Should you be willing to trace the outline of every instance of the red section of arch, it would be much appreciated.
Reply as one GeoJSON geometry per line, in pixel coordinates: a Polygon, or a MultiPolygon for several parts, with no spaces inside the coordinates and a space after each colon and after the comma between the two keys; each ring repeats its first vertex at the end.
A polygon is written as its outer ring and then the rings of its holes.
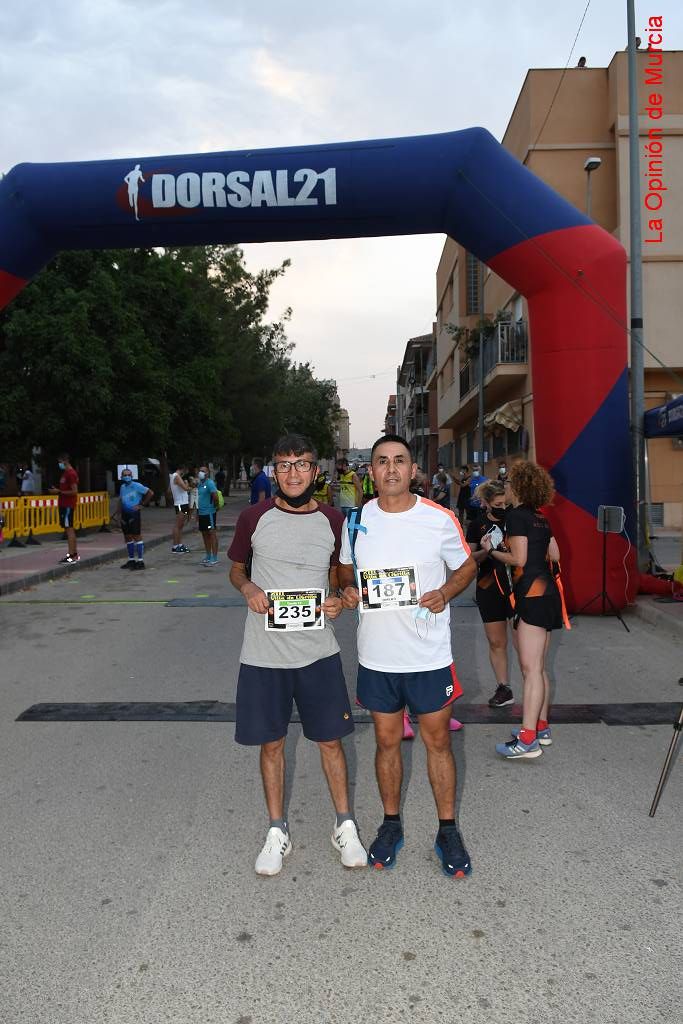
{"type": "MultiPolygon", "coordinates": [[[[575,612],[602,591],[603,535],[598,532],[595,518],[560,494],[556,494],[552,506],[543,510],[550,522],[559,546],[561,557],[562,579],[568,610],[575,612]]],[[[633,550],[623,536],[610,533],[607,537],[607,569],[606,590],[615,606],[620,609],[635,599],[639,583],[639,575],[633,550]]],[[[601,611],[601,600],[597,599],[586,609],[586,613],[598,615],[601,611]]]]}
{"type": "Polygon", "coordinates": [[[549,233],[520,244],[491,260],[490,267],[528,298],[530,324],[536,458],[549,469],[560,459],[598,409],[626,366],[626,303],[624,285],[626,254],[621,244],[596,225],[586,225],[549,233]]]}
{"type": "Polygon", "coordinates": [[[7,305],[26,285],[28,281],[0,269],[0,309],[7,305]]]}

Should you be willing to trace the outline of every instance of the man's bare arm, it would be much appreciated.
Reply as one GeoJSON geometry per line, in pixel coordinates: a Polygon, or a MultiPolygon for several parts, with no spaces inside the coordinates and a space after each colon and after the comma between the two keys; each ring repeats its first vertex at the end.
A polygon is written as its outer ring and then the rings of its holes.
{"type": "Polygon", "coordinates": [[[436,614],[444,611],[450,601],[468,587],[477,574],[477,567],[474,558],[470,555],[462,565],[458,567],[440,588],[425,593],[419,601],[420,606],[426,608],[436,614]]]}
{"type": "Polygon", "coordinates": [[[355,573],[353,566],[342,563],[338,566],[339,585],[342,590],[342,602],[344,607],[348,609],[352,609],[357,607],[360,596],[357,587],[355,573]]]}
{"type": "Polygon", "coordinates": [[[235,588],[240,592],[247,602],[249,608],[256,613],[263,614],[267,613],[268,609],[268,598],[264,591],[251,581],[246,573],[245,563],[233,562],[230,569],[229,576],[230,581],[235,588]]]}

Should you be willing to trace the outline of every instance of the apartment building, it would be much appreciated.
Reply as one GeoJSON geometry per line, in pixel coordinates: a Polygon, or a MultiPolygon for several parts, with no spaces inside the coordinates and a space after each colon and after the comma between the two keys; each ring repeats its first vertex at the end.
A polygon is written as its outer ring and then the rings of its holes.
{"type": "MultiPolygon", "coordinates": [[[[534,459],[533,384],[529,354],[533,347],[525,299],[448,237],[437,268],[436,360],[426,385],[436,388],[439,460],[452,469],[481,455],[477,450],[478,401],[480,372],[484,378],[486,474],[495,475],[499,463],[525,456],[534,459]],[[478,326],[483,320],[483,364],[480,368],[478,326]]],[[[530,69],[515,105],[502,144],[541,179],[582,210],[613,235],[629,250],[628,87],[627,53],[618,52],[606,68],[568,68],[555,96],[563,72],[558,69],[530,69]]],[[[643,242],[644,342],[653,354],[645,353],[645,408],[657,406],[682,389],[659,361],[683,378],[683,204],[679,192],[683,174],[683,51],[664,51],[662,60],[661,117],[654,122],[645,112],[640,116],[643,242]],[[653,122],[661,132],[661,173],[667,188],[660,212],[650,213],[645,205],[650,157],[645,148],[653,122]],[[664,221],[660,239],[647,222],[654,216],[664,221]]],[[[648,442],[653,522],[669,526],[681,525],[681,501],[683,497],[683,446],[675,438],[648,442]]],[[[639,111],[645,111],[654,87],[646,84],[646,70],[652,55],[642,50],[638,55],[639,111]]]]}
{"type": "Polygon", "coordinates": [[[397,390],[395,398],[395,432],[404,437],[410,445],[417,465],[431,477],[437,465],[438,429],[436,394],[428,385],[428,381],[433,379],[433,371],[435,363],[435,326],[431,333],[408,339],[401,365],[397,373],[397,390]]]}

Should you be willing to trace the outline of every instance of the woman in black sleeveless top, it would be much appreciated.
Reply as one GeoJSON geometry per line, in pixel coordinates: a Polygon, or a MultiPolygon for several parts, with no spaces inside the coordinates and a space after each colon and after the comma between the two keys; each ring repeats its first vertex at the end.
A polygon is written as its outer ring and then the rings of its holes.
{"type": "Polygon", "coordinates": [[[501,540],[505,530],[506,510],[505,490],[502,484],[494,481],[481,484],[475,492],[482,504],[482,512],[468,525],[466,537],[478,569],[475,597],[489,646],[490,662],[496,678],[497,690],[488,702],[491,707],[501,707],[513,704],[513,695],[510,686],[508,668],[508,620],[512,618],[513,613],[509,598],[510,588],[506,566],[493,560],[489,552],[482,546],[484,538],[497,526],[500,531],[501,540]]]}
{"type": "Polygon", "coordinates": [[[514,463],[509,478],[516,506],[506,514],[506,541],[511,553],[491,551],[492,559],[513,566],[513,589],[514,625],[517,632],[519,661],[524,681],[523,718],[522,729],[514,731],[512,740],[496,746],[496,751],[506,758],[534,758],[542,753],[541,747],[552,743],[548,721],[550,689],[545,660],[551,631],[562,627],[562,604],[550,563],[559,562],[559,550],[548,521],[538,509],[551,502],[554,492],[552,479],[542,467],[530,462],[514,463]]]}

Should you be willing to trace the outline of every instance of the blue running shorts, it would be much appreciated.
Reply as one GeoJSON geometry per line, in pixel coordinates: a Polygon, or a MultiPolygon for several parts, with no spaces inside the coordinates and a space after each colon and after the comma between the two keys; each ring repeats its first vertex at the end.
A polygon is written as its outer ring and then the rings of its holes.
{"type": "Polygon", "coordinates": [[[463,693],[455,671],[455,666],[452,664],[443,668],[429,671],[400,673],[375,671],[359,665],[357,683],[357,703],[368,710],[385,713],[395,713],[407,706],[411,712],[416,715],[432,713],[454,702],[463,693]]]}
{"type": "Polygon", "coordinates": [[[236,742],[246,745],[259,745],[277,740],[286,736],[294,702],[298,711],[304,734],[311,741],[324,742],[342,738],[355,730],[339,652],[330,656],[300,668],[269,668],[240,664],[236,702],[236,742]]]}

